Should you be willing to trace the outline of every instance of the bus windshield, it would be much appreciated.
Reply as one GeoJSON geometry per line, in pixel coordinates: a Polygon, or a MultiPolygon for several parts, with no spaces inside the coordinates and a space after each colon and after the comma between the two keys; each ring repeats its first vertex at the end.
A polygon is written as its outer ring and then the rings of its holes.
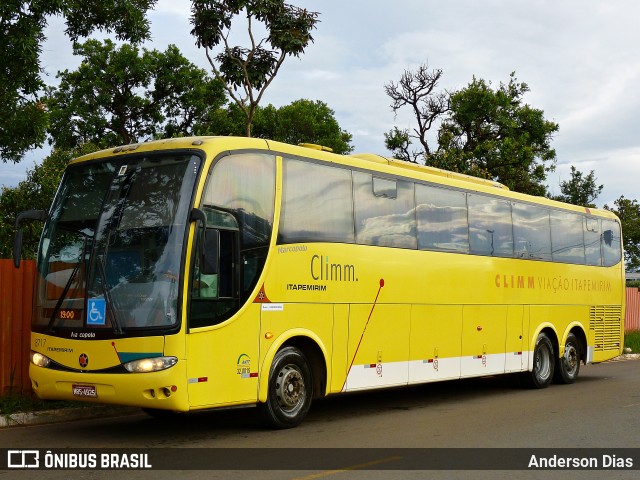
{"type": "Polygon", "coordinates": [[[44,229],[38,257],[38,284],[34,330],[49,333],[74,332],[88,330],[94,332],[91,338],[122,335],[127,331],[172,326],[178,322],[178,280],[190,205],[200,158],[190,154],[165,154],[149,156],[126,157],[70,166],[67,170],[44,229]]]}

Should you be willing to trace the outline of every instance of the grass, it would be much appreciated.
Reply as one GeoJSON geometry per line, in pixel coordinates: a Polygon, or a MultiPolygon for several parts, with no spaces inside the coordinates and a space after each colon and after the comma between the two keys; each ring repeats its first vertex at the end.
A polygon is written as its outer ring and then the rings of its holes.
{"type": "Polygon", "coordinates": [[[625,332],[624,343],[625,348],[631,348],[632,353],[640,353],[640,330],[634,331],[625,332]]]}
{"type": "Polygon", "coordinates": [[[87,406],[87,404],[79,402],[63,401],[51,401],[43,400],[27,395],[16,393],[8,393],[0,397],[0,415],[7,416],[21,412],[30,412],[74,407],[87,406]]]}

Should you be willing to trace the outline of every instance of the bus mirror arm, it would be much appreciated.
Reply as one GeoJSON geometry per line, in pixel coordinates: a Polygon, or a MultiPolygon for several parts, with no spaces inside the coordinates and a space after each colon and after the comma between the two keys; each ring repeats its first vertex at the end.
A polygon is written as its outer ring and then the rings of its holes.
{"type": "Polygon", "coordinates": [[[211,275],[215,275],[219,273],[220,254],[220,233],[218,230],[206,228],[206,215],[201,209],[193,208],[190,213],[189,218],[191,222],[202,222],[204,237],[202,253],[201,266],[202,274],[211,275]]]}
{"type": "Polygon", "coordinates": [[[27,210],[19,213],[16,217],[15,225],[16,231],[14,238],[13,253],[13,259],[15,268],[20,268],[21,254],[23,242],[23,231],[20,227],[23,220],[35,220],[44,222],[47,217],[45,210],[27,210]]]}
{"type": "Polygon", "coordinates": [[[206,228],[206,215],[201,209],[197,208],[193,208],[190,213],[189,218],[190,222],[202,222],[203,228],[206,228]]]}

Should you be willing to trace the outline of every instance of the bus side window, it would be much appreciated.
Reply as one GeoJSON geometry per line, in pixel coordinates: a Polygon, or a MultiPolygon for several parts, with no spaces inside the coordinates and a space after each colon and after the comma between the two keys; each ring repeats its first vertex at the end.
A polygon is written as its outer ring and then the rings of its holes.
{"type": "Polygon", "coordinates": [[[585,251],[586,261],[587,265],[598,266],[602,266],[601,243],[600,239],[601,237],[601,220],[596,218],[584,217],[584,231],[585,251]]]}
{"type": "MultiPolygon", "coordinates": [[[[196,248],[191,295],[191,301],[189,321],[189,327],[194,328],[218,324],[230,318],[237,310],[239,306],[238,292],[239,288],[237,262],[239,239],[239,232],[235,230],[229,230],[219,229],[219,267],[217,273],[206,273],[202,267],[202,235],[198,236],[196,248]]],[[[204,252],[205,256],[216,252],[204,252]]]]}
{"type": "Polygon", "coordinates": [[[551,210],[551,232],[553,261],[558,262],[581,264],[585,264],[585,258],[583,216],[574,213],[551,210]]]}
{"type": "Polygon", "coordinates": [[[282,206],[278,236],[278,243],[321,242],[331,242],[354,243],[354,231],[351,170],[286,158],[283,161],[283,183],[282,206]]]}
{"type": "Polygon", "coordinates": [[[368,173],[353,171],[353,184],[355,204],[355,218],[356,240],[358,244],[414,249],[417,249],[414,183],[400,180],[375,177],[368,173]]]}
{"type": "Polygon", "coordinates": [[[512,205],[512,211],[514,238],[515,257],[525,259],[540,260],[551,261],[551,243],[550,214],[548,208],[530,204],[514,202],[512,205]]]}
{"type": "Polygon", "coordinates": [[[418,248],[422,250],[431,250],[448,251],[462,253],[469,253],[469,233],[467,215],[466,193],[458,191],[424,185],[416,184],[416,211],[418,235],[418,248]]]}
{"type": "Polygon", "coordinates": [[[513,257],[513,232],[511,214],[511,207],[509,202],[498,198],[469,194],[468,201],[470,253],[490,256],[513,257]]]}
{"type": "Polygon", "coordinates": [[[620,227],[618,223],[612,220],[602,220],[602,241],[601,241],[603,256],[603,266],[613,266],[620,262],[622,256],[620,227]]]}
{"type": "Polygon", "coordinates": [[[223,230],[220,233],[220,273],[218,285],[219,291],[219,297],[224,298],[231,298],[235,297],[234,286],[236,283],[236,273],[235,264],[237,233],[233,231],[223,230]]]}

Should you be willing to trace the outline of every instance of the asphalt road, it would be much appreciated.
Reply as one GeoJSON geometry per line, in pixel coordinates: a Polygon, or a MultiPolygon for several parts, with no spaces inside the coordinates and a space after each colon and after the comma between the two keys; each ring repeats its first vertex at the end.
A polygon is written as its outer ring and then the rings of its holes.
{"type": "MultiPolygon", "coordinates": [[[[296,451],[290,448],[423,448],[427,452],[434,448],[503,448],[506,456],[513,448],[631,448],[640,449],[640,360],[582,366],[579,381],[572,385],[553,385],[543,390],[525,390],[514,387],[504,376],[431,384],[408,388],[345,395],[316,401],[304,423],[295,429],[278,431],[264,429],[258,423],[254,409],[215,411],[182,415],[171,421],[153,419],[143,414],[46,425],[0,429],[0,449],[67,448],[70,452],[84,448],[203,448],[283,448],[273,451],[285,464],[296,451]]],[[[376,450],[370,461],[347,463],[344,469],[315,469],[311,471],[218,471],[188,470],[181,472],[179,478],[302,479],[325,479],[329,480],[391,478],[638,478],[638,471],[621,470],[607,471],[434,471],[387,470],[396,461],[392,451],[376,450]],[[366,466],[377,469],[379,465],[380,471],[362,471],[366,466]]],[[[175,478],[175,472],[163,471],[114,472],[110,471],[38,471],[38,478],[113,478],[119,474],[131,478],[175,478]]],[[[31,478],[30,472],[0,471],[0,479],[31,478]]],[[[197,455],[207,455],[207,450],[192,450],[197,455]]],[[[636,456],[636,468],[640,467],[640,452],[636,456]]]]}

